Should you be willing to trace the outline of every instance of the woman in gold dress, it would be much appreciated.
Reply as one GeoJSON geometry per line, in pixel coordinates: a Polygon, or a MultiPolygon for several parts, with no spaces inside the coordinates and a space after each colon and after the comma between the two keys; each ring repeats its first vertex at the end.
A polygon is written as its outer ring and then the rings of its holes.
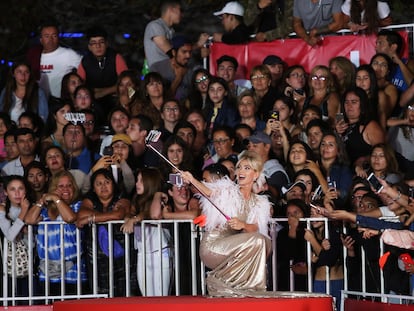
{"type": "Polygon", "coordinates": [[[200,257],[204,264],[212,270],[208,274],[206,282],[209,295],[214,296],[250,296],[266,290],[266,260],[271,248],[268,233],[268,222],[271,216],[271,204],[266,196],[257,194],[263,185],[264,178],[262,174],[263,163],[260,157],[254,152],[245,152],[241,156],[236,166],[237,185],[226,177],[211,183],[202,183],[194,178],[189,172],[183,172],[182,175],[185,182],[193,184],[202,194],[200,201],[203,213],[206,217],[205,231],[200,246],[200,257]],[[212,201],[226,216],[221,213],[211,203],[212,201]]]}

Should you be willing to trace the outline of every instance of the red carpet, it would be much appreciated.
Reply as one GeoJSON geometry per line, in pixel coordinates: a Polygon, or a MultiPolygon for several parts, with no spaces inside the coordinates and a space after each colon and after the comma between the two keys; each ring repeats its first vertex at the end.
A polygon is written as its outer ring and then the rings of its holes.
{"type": "Polygon", "coordinates": [[[220,310],[231,311],[240,311],[241,307],[244,310],[278,310],[301,311],[328,311],[332,310],[332,297],[288,298],[212,298],[196,296],[181,296],[179,297],[172,296],[168,297],[141,297],[121,298],[99,299],[89,299],[70,301],[54,302],[53,311],[99,311],[133,311],[140,310],[163,311],[216,311],[220,310]]]}

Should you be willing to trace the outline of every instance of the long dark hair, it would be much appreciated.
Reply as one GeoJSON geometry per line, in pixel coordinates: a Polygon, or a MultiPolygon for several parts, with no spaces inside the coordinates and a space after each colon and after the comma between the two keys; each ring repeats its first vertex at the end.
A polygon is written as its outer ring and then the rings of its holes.
{"type": "MultiPolygon", "coordinates": [[[[27,190],[30,189],[30,188],[25,180],[23,176],[17,175],[8,175],[10,176],[6,176],[2,177],[3,181],[3,187],[6,192],[8,186],[12,181],[16,180],[22,182],[26,190],[26,197],[29,201],[30,203],[33,202],[31,195],[30,197],[30,192],[27,190]]],[[[11,204],[10,200],[8,196],[6,196],[5,207],[5,213],[7,218],[9,218],[9,212],[11,205],[11,204]]]]}
{"type": "Polygon", "coordinates": [[[363,22],[367,25],[365,32],[369,34],[375,33],[378,31],[379,23],[380,18],[379,18],[377,6],[378,6],[378,0],[364,0],[364,8],[362,8],[360,0],[351,0],[351,7],[350,12],[351,16],[351,20],[353,23],[360,24],[363,22]],[[365,10],[364,16],[364,20],[361,19],[361,12],[365,10]]]}
{"type": "Polygon", "coordinates": [[[162,190],[162,186],[163,180],[161,172],[156,168],[151,167],[149,168],[144,168],[138,171],[137,176],[141,174],[142,179],[144,188],[144,193],[141,195],[135,194],[133,200],[135,208],[137,214],[142,213],[145,220],[146,219],[150,219],[150,207],[154,196],[156,192],[160,192],[162,190]]]}
{"type": "Polygon", "coordinates": [[[22,61],[16,61],[12,66],[9,71],[5,88],[5,95],[3,101],[4,101],[3,112],[9,113],[13,103],[13,94],[17,87],[16,80],[14,74],[15,70],[20,66],[24,66],[28,68],[30,74],[28,82],[26,88],[25,94],[22,100],[22,104],[25,109],[36,113],[38,112],[39,98],[39,87],[36,81],[32,72],[31,67],[28,62],[22,61]]]}
{"type": "MultiPolygon", "coordinates": [[[[370,121],[374,119],[375,118],[372,118],[373,113],[370,109],[369,105],[369,101],[367,93],[362,89],[358,87],[354,86],[355,87],[348,88],[345,92],[343,96],[343,99],[341,103],[341,109],[345,112],[344,106],[346,97],[348,93],[354,93],[360,100],[360,114],[358,122],[362,125],[367,125],[370,121]]],[[[346,114],[344,112],[344,118],[345,122],[349,123],[349,120],[346,114]]]]}

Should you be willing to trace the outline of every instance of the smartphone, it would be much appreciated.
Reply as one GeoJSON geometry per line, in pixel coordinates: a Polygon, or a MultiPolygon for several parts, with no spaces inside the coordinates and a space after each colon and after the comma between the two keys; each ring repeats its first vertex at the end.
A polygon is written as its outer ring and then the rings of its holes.
{"type": "Polygon", "coordinates": [[[329,190],[334,189],[336,192],[336,181],[332,180],[330,180],[326,183],[328,184],[328,188],[329,190]]]}
{"type": "Polygon", "coordinates": [[[175,186],[180,187],[183,185],[183,182],[181,174],[175,174],[171,173],[170,175],[169,173],[169,183],[173,185],[177,185],[175,186]]]}
{"type": "Polygon", "coordinates": [[[104,147],[103,151],[103,155],[106,156],[112,156],[113,154],[113,148],[111,146],[107,146],[105,147],[104,147]]]}
{"type": "Polygon", "coordinates": [[[337,113],[336,116],[336,122],[338,123],[343,120],[344,120],[344,114],[342,113],[337,113]]]}
{"type": "Polygon", "coordinates": [[[322,195],[322,189],[321,185],[318,185],[318,186],[315,190],[311,198],[311,201],[315,201],[320,199],[322,195]]]}
{"type": "Polygon", "coordinates": [[[270,114],[270,118],[275,120],[279,120],[279,111],[272,111],[270,114]]]}
{"type": "Polygon", "coordinates": [[[130,87],[128,87],[128,98],[130,99],[134,96],[136,92],[134,88],[130,87]]]}
{"type": "Polygon", "coordinates": [[[382,184],[379,182],[377,178],[374,174],[375,173],[371,173],[368,177],[367,179],[370,184],[377,193],[380,193],[383,188],[382,184]]]}
{"type": "Polygon", "coordinates": [[[294,92],[296,92],[298,94],[303,96],[304,94],[304,90],[302,89],[295,89],[294,92]]]}
{"type": "Polygon", "coordinates": [[[408,193],[410,198],[414,198],[414,187],[409,187],[408,193]]]}

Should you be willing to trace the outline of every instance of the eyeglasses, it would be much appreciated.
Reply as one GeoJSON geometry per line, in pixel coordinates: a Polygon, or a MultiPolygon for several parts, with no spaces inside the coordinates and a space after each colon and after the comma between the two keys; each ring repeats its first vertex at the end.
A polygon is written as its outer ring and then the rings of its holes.
{"type": "Polygon", "coordinates": [[[407,106],[408,110],[413,111],[414,111],[414,105],[409,105],[407,106]]]}
{"type": "Polygon", "coordinates": [[[85,121],[81,124],[85,125],[90,126],[94,124],[96,122],[93,120],[88,120],[90,121],[85,121]]]}
{"type": "Polygon", "coordinates": [[[96,46],[94,47],[106,44],[106,41],[105,40],[102,40],[98,41],[90,41],[89,44],[91,46],[96,46]]]}
{"type": "Polygon", "coordinates": [[[203,76],[199,79],[197,79],[196,78],[195,83],[200,84],[198,83],[204,82],[209,80],[209,77],[207,76],[203,76]]]}
{"type": "Polygon", "coordinates": [[[325,76],[320,76],[314,75],[310,78],[315,81],[316,80],[323,81],[327,80],[327,77],[325,76]]]}
{"type": "Polygon", "coordinates": [[[222,145],[231,139],[229,138],[223,138],[225,139],[219,138],[221,139],[213,140],[213,144],[217,144],[222,145]]]}
{"type": "Polygon", "coordinates": [[[290,77],[297,78],[297,79],[300,78],[300,79],[305,78],[305,74],[301,74],[294,72],[296,73],[292,73],[291,72],[290,77]]]}
{"type": "Polygon", "coordinates": [[[261,79],[259,80],[265,79],[268,77],[264,75],[253,75],[252,77],[251,75],[251,80],[257,80],[261,79]]]}

